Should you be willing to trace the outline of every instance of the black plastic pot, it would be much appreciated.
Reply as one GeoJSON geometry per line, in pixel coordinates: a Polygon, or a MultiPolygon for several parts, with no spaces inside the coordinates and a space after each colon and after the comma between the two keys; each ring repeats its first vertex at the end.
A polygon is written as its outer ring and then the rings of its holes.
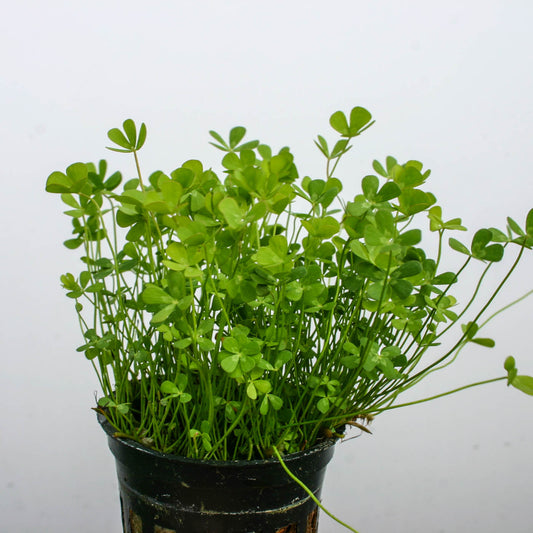
{"type": "MultiPolygon", "coordinates": [[[[99,421],[108,436],[108,444],[115,458],[118,475],[124,533],[317,533],[317,507],[306,492],[289,478],[276,459],[249,461],[203,461],[155,452],[131,440],[115,438],[113,427],[99,414],[99,421]]],[[[333,441],[320,444],[309,450],[288,456],[284,459],[289,469],[319,497],[326,468],[334,453],[333,441]]]]}

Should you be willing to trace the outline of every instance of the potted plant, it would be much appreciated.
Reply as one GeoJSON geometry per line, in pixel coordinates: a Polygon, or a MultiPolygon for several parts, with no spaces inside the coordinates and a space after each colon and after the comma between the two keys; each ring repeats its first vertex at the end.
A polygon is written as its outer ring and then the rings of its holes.
{"type": "MultiPolygon", "coordinates": [[[[46,191],[60,194],[73,225],[73,236],[63,244],[82,251],[82,272],[60,276],[68,297],[73,299],[84,339],[79,349],[93,365],[103,392],[96,409],[115,455],[121,487],[124,531],[220,531],[316,531],[316,509],[322,478],[336,442],[350,425],[367,431],[366,424],[374,415],[398,406],[397,397],[436,370],[448,365],[469,342],[493,347],[493,340],[479,335],[490,305],[533,242],[533,209],[522,226],[509,217],[506,230],[479,229],[468,246],[447,234],[465,230],[459,218],[448,219],[433,194],[424,189],[430,173],[419,161],[373,163],[374,174],[362,178],[361,193],[349,201],[342,200],[342,182],[335,176],[338,164],[353,140],[373,124],[370,112],[357,106],[347,116],[339,110],[329,120],[340,137],[332,146],[320,135],[315,142],[327,161],[323,178],[300,177],[288,147],[275,152],[257,141],[244,142],[245,128],[233,127],[227,140],[212,130],[213,145],[223,152],[223,178],[197,160],[189,160],[169,173],[142,174],[138,154],[146,139],[146,128],[126,119],[122,129],[110,129],[111,150],[133,154],[138,175],[123,184],[119,171],[107,176],[107,163],[76,163],[47,177],[46,191]],[[507,253],[517,256],[490,295],[482,300],[477,291],[488,273],[507,253]],[[462,304],[454,296],[454,286],[477,261],[484,264],[479,280],[462,304]],[[465,259],[456,271],[443,271],[441,265],[450,253],[465,259]],[[431,255],[419,224],[429,225],[428,237],[436,240],[435,254],[431,255]],[[194,486],[198,479],[207,479],[205,488],[194,486]]],[[[518,375],[513,357],[505,359],[506,375],[464,386],[460,389],[500,380],[533,395],[533,377],[518,375]]]]}

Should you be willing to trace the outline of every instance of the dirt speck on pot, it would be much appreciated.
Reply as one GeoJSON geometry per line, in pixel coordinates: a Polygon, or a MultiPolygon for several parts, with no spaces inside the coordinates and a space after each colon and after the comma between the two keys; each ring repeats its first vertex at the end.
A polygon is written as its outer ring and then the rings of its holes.
{"type": "Polygon", "coordinates": [[[131,533],[143,533],[142,522],[141,518],[137,515],[131,510],[130,509],[129,515],[129,519],[130,523],[131,533]]]}
{"type": "Polygon", "coordinates": [[[156,525],[154,531],[154,533],[176,533],[176,531],[172,529],[164,528],[161,527],[156,525]]]}

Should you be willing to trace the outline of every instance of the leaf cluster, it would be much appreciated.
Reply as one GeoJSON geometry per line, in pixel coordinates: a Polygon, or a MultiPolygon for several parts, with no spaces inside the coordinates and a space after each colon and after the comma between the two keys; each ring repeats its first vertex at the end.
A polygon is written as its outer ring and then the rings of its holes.
{"type": "MultiPolygon", "coordinates": [[[[139,175],[124,182],[119,171],[107,176],[107,163],[76,163],[48,177],[46,191],[60,195],[72,224],[72,237],[64,242],[69,249],[81,249],[82,271],[76,276],[68,272],[60,278],[69,298],[73,299],[85,341],[78,349],[92,361],[104,393],[99,405],[120,432],[163,452],[217,459],[266,457],[275,447],[289,453],[308,447],[344,425],[389,408],[399,394],[451,359],[469,342],[492,348],[493,340],[477,336],[483,305],[473,321],[463,324],[452,349],[426,363],[425,351],[439,349],[441,336],[460,320],[476,300],[477,289],[461,309],[451,290],[472,260],[484,263],[486,271],[502,260],[508,246],[518,250],[517,262],[533,244],[533,210],[527,216],[524,230],[510,218],[506,232],[491,228],[477,230],[469,246],[452,237],[446,244],[444,233],[465,230],[459,217],[445,221],[435,196],[425,188],[430,174],[418,160],[401,164],[392,157],[373,163],[374,173],[361,179],[361,192],[348,202],[341,201],[342,182],[334,175],[339,161],[350,150],[352,141],[373,124],[371,113],[357,106],[347,116],[339,111],[331,115],[330,124],[342,137],[330,148],[322,135],[315,142],[327,162],[322,178],[301,177],[288,147],[276,152],[258,141],[244,141],[245,127],[232,128],[227,139],[211,130],[212,144],[223,152],[221,177],[197,160],[188,160],[168,173],[158,170],[143,179],[137,153],[146,141],[146,126],[125,120],[122,129],[110,129],[111,150],[133,154],[139,175]],[[424,250],[419,222],[424,215],[439,248],[435,259],[424,250]],[[466,257],[457,272],[440,271],[441,256],[458,252],[466,257]]],[[[513,376],[508,382],[529,393],[529,379],[513,376]]]]}

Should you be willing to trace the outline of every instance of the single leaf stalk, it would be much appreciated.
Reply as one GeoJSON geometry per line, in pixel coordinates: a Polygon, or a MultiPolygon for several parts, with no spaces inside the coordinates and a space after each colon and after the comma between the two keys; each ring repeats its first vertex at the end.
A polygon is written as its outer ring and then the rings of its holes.
{"type": "Polygon", "coordinates": [[[292,473],[283,460],[277,448],[273,447],[274,454],[280,463],[282,467],[289,477],[299,485],[309,496],[319,508],[334,520],[341,525],[347,529],[355,533],[359,532],[332,514],[329,510],[324,507],[320,501],[314,494],[296,475],[292,473]]]}

